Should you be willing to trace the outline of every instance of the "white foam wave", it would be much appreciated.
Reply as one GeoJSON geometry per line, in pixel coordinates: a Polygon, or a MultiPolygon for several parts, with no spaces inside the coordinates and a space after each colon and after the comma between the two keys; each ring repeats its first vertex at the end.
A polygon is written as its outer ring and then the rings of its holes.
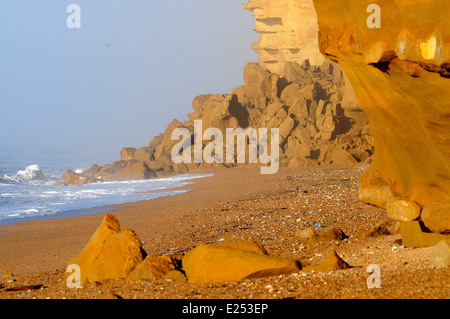
{"type": "Polygon", "coordinates": [[[56,180],[53,176],[44,174],[41,169],[38,165],[34,164],[35,165],[30,165],[23,170],[19,170],[12,176],[5,174],[0,179],[0,184],[14,184],[18,183],[35,184],[52,184],[56,180]]]}
{"type": "Polygon", "coordinates": [[[38,165],[30,165],[24,170],[20,170],[15,174],[14,179],[18,180],[19,181],[24,181],[28,182],[44,180],[46,178],[45,176],[38,165]]]}
{"type": "MultiPolygon", "coordinates": [[[[177,195],[189,191],[172,189],[190,184],[192,179],[209,176],[211,175],[183,175],[162,179],[136,181],[108,182],[66,187],[60,187],[54,186],[54,183],[30,182],[14,182],[9,185],[4,185],[0,190],[0,222],[20,218],[35,218],[50,215],[54,215],[60,212],[76,211],[93,208],[152,199],[153,198],[177,195]],[[152,191],[167,189],[167,191],[155,193],[152,191]]],[[[32,170],[36,170],[35,166],[32,170]]]]}

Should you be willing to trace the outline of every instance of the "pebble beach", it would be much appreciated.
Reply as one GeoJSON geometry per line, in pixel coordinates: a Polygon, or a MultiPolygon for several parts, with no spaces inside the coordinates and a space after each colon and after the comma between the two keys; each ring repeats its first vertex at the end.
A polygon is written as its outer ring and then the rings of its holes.
{"type": "Polygon", "coordinates": [[[238,167],[230,169],[215,169],[199,171],[213,176],[195,180],[193,184],[180,188],[191,190],[188,193],[111,207],[111,213],[120,221],[121,229],[134,229],[147,253],[155,256],[170,255],[179,258],[200,244],[252,240],[260,243],[271,256],[295,259],[303,266],[320,264],[331,250],[353,268],[326,272],[306,272],[229,282],[192,284],[185,281],[174,281],[169,279],[130,281],[120,279],[89,283],[78,289],[68,288],[63,274],[70,259],[82,250],[106,213],[93,215],[17,223],[0,227],[0,299],[86,299],[119,298],[128,299],[435,299],[448,299],[450,295],[450,268],[435,269],[430,261],[431,247],[419,248],[407,248],[402,245],[401,236],[392,223],[390,235],[360,236],[387,219],[385,211],[358,201],[358,187],[361,175],[368,167],[364,165],[308,168],[281,168],[277,175],[260,175],[258,167],[238,167]],[[311,229],[320,234],[330,229],[338,229],[345,233],[345,239],[312,243],[298,236],[299,231],[311,229]],[[368,287],[369,265],[378,265],[382,282],[379,288],[368,287]]]}

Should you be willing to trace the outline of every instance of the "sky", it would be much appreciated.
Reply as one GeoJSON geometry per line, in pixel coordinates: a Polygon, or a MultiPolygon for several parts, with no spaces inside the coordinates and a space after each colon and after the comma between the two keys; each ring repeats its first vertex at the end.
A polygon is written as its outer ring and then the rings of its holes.
{"type": "Polygon", "coordinates": [[[121,149],[126,146],[137,147],[146,146],[153,137],[164,130],[173,119],[184,121],[192,110],[191,104],[195,96],[202,94],[230,93],[233,88],[243,84],[243,70],[247,62],[257,62],[257,56],[250,45],[258,39],[252,14],[240,7],[244,0],[88,0],[1,0],[0,8],[0,153],[13,149],[20,150],[52,148],[77,152],[90,148],[91,157],[98,153],[109,154],[117,160],[121,149]],[[68,28],[66,21],[71,14],[65,11],[70,4],[77,4],[80,9],[80,28],[68,28]]]}

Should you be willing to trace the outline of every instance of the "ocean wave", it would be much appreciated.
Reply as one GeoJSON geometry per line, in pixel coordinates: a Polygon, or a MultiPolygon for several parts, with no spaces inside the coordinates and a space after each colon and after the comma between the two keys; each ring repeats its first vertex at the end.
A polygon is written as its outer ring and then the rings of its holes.
{"type": "Polygon", "coordinates": [[[25,181],[27,182],[38,181],[42,180],[46,178],[45,176],[38,165],[30,165],[24,170],[20,170],[15,174],[14,179],[18,180],[19,181],[25,181]]]}
{"type": "Polygon", "coordinates": [[[14,184],[18,183],[37,184],[46,184],[54,182],[54,177],[49,175],[45,175],[37,164],[27,166],[24,170],[19,170],[12,176],[5,174],[0,178],[0,184],[14,184]]]}
{"type": "Polygon", "coordinates": [[[74,214],[83,214],[85,210],[95,208],[134,202],[175,195],[189,192],[189,190],[178,190],[172,189],[190,184],[192,179],[204,177],[209,175],[183,175],[160,179],[131,181],[106,182],[66,187],[58,187],[51,183],[42,182],[48,177],[35,167],[31,167],[16,175],[9,177],[10,185],[3,184],[0,188],[0,224],[9,220],[24,219],[64,216],[64,212],[74,212],[74,214]],[[15,178],[22,178],[23,182],[18,182],[15,178]],[[162,192],[154,192],[154,191],[167,189],[162,192]]]}

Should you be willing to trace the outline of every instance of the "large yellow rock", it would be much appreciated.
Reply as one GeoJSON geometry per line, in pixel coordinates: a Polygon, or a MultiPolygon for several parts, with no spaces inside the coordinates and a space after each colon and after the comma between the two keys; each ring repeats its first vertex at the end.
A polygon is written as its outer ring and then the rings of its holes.
{"type": "Polygon", "coordinates": [[[442,209],[433,204],[440,201],[440,207],[450,204],[450,105],[449,91],[450,83],[450,2],[437,0],[376,0],[381,10],[381,28],[369,28],[367,21],[371,13],[367,11],[368,3],[364,1],[338,0],[314,0],[319,22],[319,42],[321,52],[341,65],[350,81],[369,120],[374,139],[375,155],[368,173],[363,175],[360,196],[361,200],[384,208],[392,196],[415,202],[422,207],[432,206],[424,211],[422,219],[427,227],[436,232],[450,231],[450,214],[448,209],[442,209]]]}
{"type": "Polygon", "coordinates": [[[82,251],[68,263],[80,266],[81,274],[80,283],[82,284],[110,279],[126,278],[131,271],[142,261],[145,254],[142,248],[140,240],[132,230],[120,230],[120,225],[117,219],[112,214],[107,214],[100,225],[82,251]]]}
{"type": "Polygon", "coordinates": [[[238,242],[236,243],[222,243],[211,245],[201,244],[185,255],[182,261],[183,268],[188,278],[189,283],[218,282],[229,281],[238,281],[247,278],[253,278],[293,273],[301,271],[296,261],[288,259],[273,257],[268,255],[262,246],[254,242],[238,242]]]}

